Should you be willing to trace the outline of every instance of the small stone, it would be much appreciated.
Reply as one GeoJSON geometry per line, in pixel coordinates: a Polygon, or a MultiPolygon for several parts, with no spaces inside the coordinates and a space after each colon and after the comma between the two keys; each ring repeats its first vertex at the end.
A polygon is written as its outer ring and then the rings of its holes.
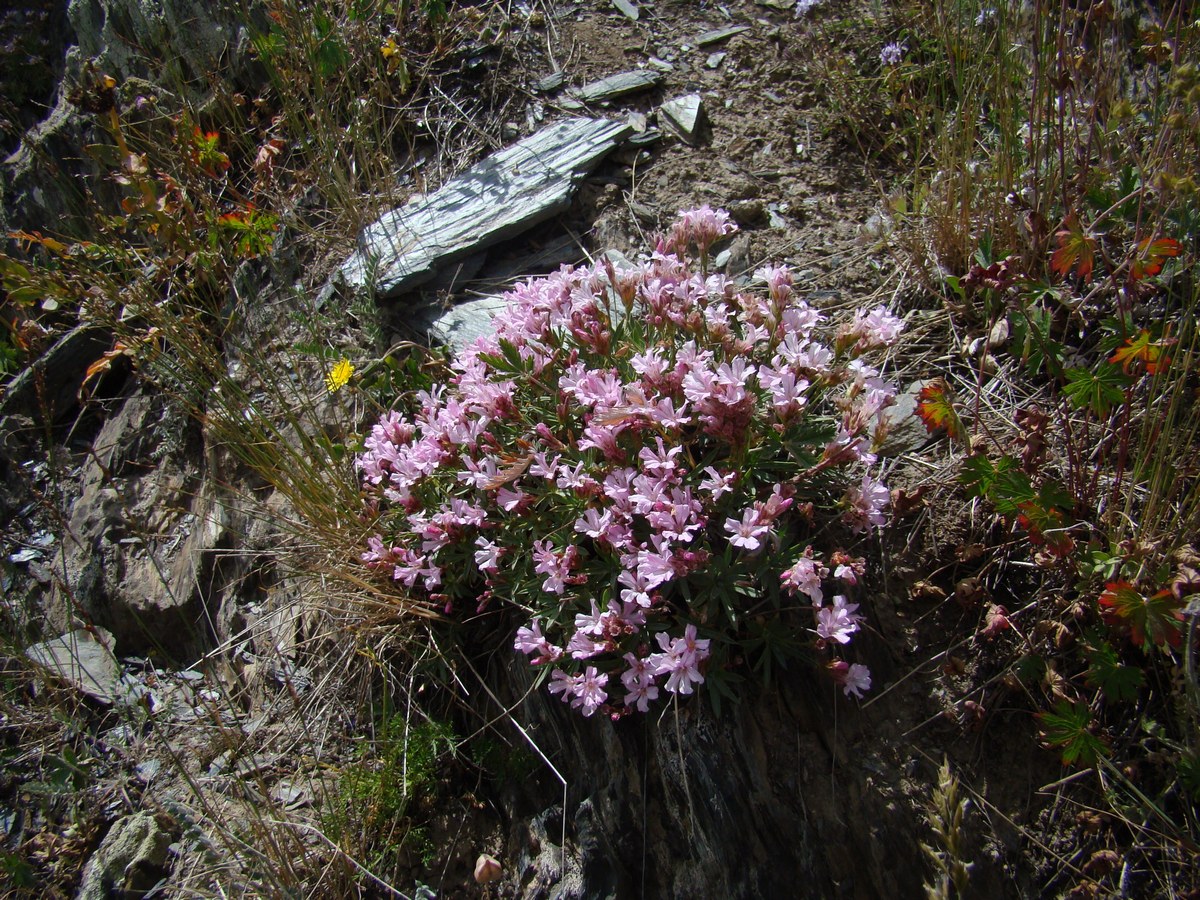
{"type": "Polygon", "coordinates": [[[715,70],[720,67],[727,54],[723,52],[715,52],[708,56],[705,64],[707,68],[715,70]]]}
{"type": "Polygon", "coordinates": [[[476,861],[474,872],[475,882],[482,884],[492,883],[500,879],[503,873],[500,863],[493,857],[487,854],[481,854],[476,861]]]}
{"type": "Polygon", "coordinates": [[[702,141],[706,127],[706,116],[702,99],[698,92],[673,99],[663,104],[660,108],[664,121],[679,137],[691,146],[698,146],[702,141]]]}
{"type": "Polygon", "coordinates": [[[701,48],[716,44],[746,32],[750,30],[748,26],[732,26],[703,33],[696,40],[696,45],[701,48]]]}
{"type": "Polygon", "coordinates": [[[120,668],[110,648],[113,642],[112,634],[99,627],[90,630],[80,629],[53,640],[33,645],[26,650],[26,656],[72,685],[81,692],[100,702],[111,705],[123,697],[120,668]]]}
{"type": "Polygon", "coordinates": [[[735,201],[729,205],[729,212],[734,221],[740,226],[749,226],[762,223],[765,218],[765,206],[761,200],[751,199],[735,201]]]}
{"type": "Polygon", "coordinates": [[[572,99],[563,102],[563,106],[568,109],[577,108],[585,104],[601,103],[655,87],[662,81],[661,73],[642,70],[632,70],[609,76],[587,84],[570,92],[572,99]]]}
{"type": "Polygon", "coordinates": [[[565,83],[566,77],[564,73],[560,71],[545,76],[533,84],[533,89],[539,93],[549,93],[555,91],[565,83]]]}
{"type": "Polygon", "coordinates": [[[509,121],[502,124],[501,129],[502,138],[507,141],[516,140],[520,135],[520,127],[518,123],[509,121]]]}
{"type": "Polygon", "coordinates": [[[627,0],[612,0],[613,6],[626,17],[632,21],[638,21],[640,16],[640,12],[637,5],[627,0]]]}

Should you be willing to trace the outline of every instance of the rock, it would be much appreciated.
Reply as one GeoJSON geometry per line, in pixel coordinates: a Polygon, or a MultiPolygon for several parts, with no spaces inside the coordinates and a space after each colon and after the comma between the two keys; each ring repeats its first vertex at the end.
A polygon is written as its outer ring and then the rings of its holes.
{"type": "Polygon", "coordinates": [[[725,52],[717,52],[709,55],[706,60],[705,64],[707,68],[715,70],[720,67],[727,55],[725,52]]]}
{"type": "Polygon", "coordinates": [[[620,12],[629,19],[634,22],[638,21],[640,14],[638,6],[629,0],[612,0],[612,5],[620,12]]]}
{"type": "MultiPolygon", "coordinates": [[[[153,81],[160,95],[174,94],[194,110],[209,105],[212,86],[219,83],[230,93],[252,90],[257,81],[248,49],[250,43],[234,7],[224,4],[196,4],[188,0],[70,0],[66,14],[78,46],[68,49],[62,67],[63,75],[48,115],[24,133],[19,146],[5,161],[0,174],[4,195],[2,216],[6,230],[18,227],[65,230],[63,221],[85,214],[78,180],[81,174],[96,172],[79,148],[95,142],[91,114],[80,114],[66,99],[71,87],[78,83],[87,63],[121,83],[138,79],[153,81]]],[[[90,186],[102,197],[115,199],[115,192],[102,182],[90,186]]]]}
{"type": "Polygon", "coordinates": [[[53,640],[33,645],[25,650],[27,657],[85,694],[106,705],[113,705],[125,696],[121,669],[112,650],[114,644],[113,635],[101,628],[92,630],[78,629],[53,640]]]}
{"type": "Polygon", "coordinates": [[[750,226],[764,223],[766,216],[766,209],[764,204],[761,200],[753,199],[743,199],[729,204],[728,210],[732,219],[740,226],[750,226]]]}
{"type": "MultiPolygon", "coordinates": [[[[913,830],[926,827],[919,811],[897,802],[890,779],[880,778],[863,751],[874,742],[889,713],[877,708],[845,715],[841,700],[818,688],[814,677],[792,670],[773,679],[771,690],[745,696],[716,717],[700,697],[660,716],[632,717],[615,723],[580,717],[540,687],[513,710],[525,729],[536,729],[540,751],[563,765],[570,783],[565,811],[561,785],[549,776],[512,787],[521,793],[540,780],[544,786],[542,814],[513,821],[507,843],[515,856],[506,862],[503,895],[527,897],[792,897],[803,884],[802,896],[859,898],[919,896],[924,869],[913,830]],[[832,738],[835,703],[839,708],[837,740],[832,738]]],[[[524,671],[503,687],[502,703],[523,695],[536,673],[524,671]]],[[[883,681],[888,662],[873,656],[869,661],[883,681]]]]}
{"type": "Polygon", "coordinates": [[[720,43],[750,30],[749,26],[733,26],[725,28],[709,31],[704,33],[697,37],[695,42],[697,47],[703,48],[720,43]]]}
{"type": "Polygon", "coordinates": [[[919,449],[929,439],[929,435],[921,419],[915,415],[920,392],[932,380],[918,380],[909,385],[904,392],[896,396],[893,404],[883,411],[882,419],[888,428],[888,434],[880,450],[882,456],[896,456],[919,449]]]}
{"type": "Polygon", "coordinates": [[[707,117],[700,94],[694,93],[670,100],[659,107],[665,124],[686,143],[692,146],[699,146],[705,140],[707,129],[707,117]]]}
{"type": "Polygon", "coordinates": [[[521,232],[565,209],[581,179],[631,131],[628,123],[600,119],[570,118],[551,125],[488,158],[454,178],[429,197],[414,200],[402,208],[388,213],[361,234],[358,251],[344,263],[319,298],[326,301],[339,283],[359,291],[372,287],[379,298],[393,297],[431,280],[440,269],[521,232]]]}
{"type": "Polygon", "coordinates": [[[606,102],[655,87],[661,83],[662,77],[661,73],[644,70],[632,70],[607,77],[570,91],[570,99],[563,102],[564,109],[581,109],[584,105],[606,102]]]}
{"type": "Polygon", "coordinates": [[[108,900],[113,897],[140,898],[152,889],[162,877],[165,871],[171,835],[159,826],[153,815],[146,813],[137,813],[117,820],[85,866],[76,900],[108,900]]]}
{"type": "Polygon", "coordinates": [[[558,89],[565,83],[566,77],[563,72],[559,71],[545,76],[533,84],[534,91],[541,93],[550,93],[558,89]]]}
{"type": "MultiPolygon", "coordinates": [[[[13,378],[0,402],[0,420],[18,413],[36,415],[40,420],[43,414],[40,398],[44,396],[52,421],[78,406],[78,393],[87,368],[112,346],[112,334],[94,326],[80,325],[65,334],[45,353],[41,355],[28,367],[13,378]]],[[[3,429],[5,444],[11,440],[8,429],[3,429]]],[[[9,453],[13,448],[5,446],[9,453]]]]}
{"type": "Polygon", "coordinates": [[[505,302],[501,297],[484,297],[460,304],[438,316],[429,327],[430,338],[451,348],[456,355],[460,353],[476,339],[493,334],[492,320],[496,314],[504,308],[505,302]]]}
{"type": "Polygon", "coordinates": [[[0,56],[0,83],[9,106],[4,118],[0,144],[4,157],[15,151],[21,131],[30,128],[44,117],[46,109],[51,106],[62,72],[66,48],[74,39],[65,4],[40,2],[36,0],[10,0],[5,11],[0,12],[0,46],[5,50],[0,56]],[[8,121],[8,115],[13,115],[16,121],[8,121]]]}
{"type": "Polygon", "coordinates": [[[80,492],[71,507],[67,527],[55,555],[56,584],[50,596],[47,612],[50,623],[65,631],[80,616],[111,631],[122,654],[142,654],[152,649],[181,657],[205,648],[212,636],[203,609],[218,589],[220,568],[228,564],[217,551],[225,533],[226,510],[220,502],[217,483],[201,478],[194,468],[165,451],[173,442],[185,458],[187,427],[163,397],[140,392],[130,397],[99,431],[82,474],[80,492]]]}

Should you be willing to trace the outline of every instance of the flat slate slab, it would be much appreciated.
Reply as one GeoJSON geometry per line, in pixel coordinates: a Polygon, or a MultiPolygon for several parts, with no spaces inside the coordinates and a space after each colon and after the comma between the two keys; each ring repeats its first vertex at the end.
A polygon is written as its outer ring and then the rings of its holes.
{"type": "Polygon", "coordinates": [[[89,631],[80,629],[53,640],[33,645],[25,650],[26,656],[84,693],[105,704],[111,705],[122,697],[121,669],[110,648],[113,642],[111,634],[100,628],[89,631]]]}
{"type": "Polygon", "coordinates": [[[352,288],[374,288],[377,298],[389,298],[410,290],[433,278],[438,270],[498,242],[506,240],[565,210],[581,180],[632,130],[627,122],[602,119],[570,118],[552,124],[517,143],[494,154],[454,178],[432,194],[389,212],[361,233],[358,249],[340,268],[333,278],[352,288]]]}
{"type": "Polygon", "coordinates": [[[578,109],[584,105],[605,102],[656,87],[662,82],[662,74],[647,70],[631,70],[606,77],[569,91],[570,96],[562,101],[563,108],[578,109]]]}

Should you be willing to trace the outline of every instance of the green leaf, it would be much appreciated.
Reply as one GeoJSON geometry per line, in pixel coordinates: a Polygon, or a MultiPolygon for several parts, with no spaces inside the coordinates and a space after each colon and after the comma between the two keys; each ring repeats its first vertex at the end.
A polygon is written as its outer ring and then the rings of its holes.
{"type": "Polygon", "coordinates": [[[1019,468],[1017,461],[1012,456],[1004,456],[997,463],[993,463],[986,455],[981,454],[967,458],[963,463],[963,469],[960,475],[960,482],[972,489],[976,496],[983,497],[989,496],[997,480],[1003,475],[1019,468]]]}
{"type": "Polygon", "coordinates": [[[1100,689],[1110,702],[1131,702],[1137,699],[1138,691],[1145,683],[1144,673],[1139,667],[1121,664],[1116,650],[1105,641],[1100,641],[1088,654],[1089,666],[1087,677],[1087,682],[1100,689]]]}
{"type": "Polygon", "coordinates": [[[1010,332],[1028,372],[1032,375],[1038,375],[1044,371],[1051,375],[1061,374],[1065,351],[1061,344],[1050,337],[1052,318],[1049,312],[1037,306],[1032,305],[1009,313],[1010,332]]]}
{"type": "Polygon", "coordinates": [[[1037,716],[1043,728],[1043,736],[1047,743],[1060,750],[1064,765],[1079,764],[1089,766],[1096,764],[1100,756],[1108,756],[1108,748],[1089,729],[1092,717],[1091,711],[1085,703],[1071,703],[1065,700],[1058,703],[1053,712],[1043,712],[1037,716]]]}
{"type": "Polygon", "coordinates": [[[1071,368],[1064,371],[1066,382],[1063,388],[1064,393],[1073,406],[1077,409],[1087,408],[1098,416],[1107,417],[1112,410],[1126,401],[1125,389],[1132,384],[1132,379],[1117,366],[1109,362],[1099,362],[1094,372],[1084,368],[1071,368]]]}

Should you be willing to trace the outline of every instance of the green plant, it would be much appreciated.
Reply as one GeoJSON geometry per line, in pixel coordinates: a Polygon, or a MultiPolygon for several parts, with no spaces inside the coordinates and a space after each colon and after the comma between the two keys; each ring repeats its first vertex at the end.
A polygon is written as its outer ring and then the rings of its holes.
{"type": "Polygon", "coordinates": [[[405,868],[404,860],[414,856],[427,865],[435,852],[421,819],[428,815],[427,804],[438,784],[443,760],[457,752],[457,739],[448,725],[431,721],[412,723],[400,714],[382,722],[373,740],[363,748],[358,761],[348,766],[342,773],[337,794],[330,797],[324,815],[324,824],[331,837],[369,869],[394,875],[405,868]]]}

